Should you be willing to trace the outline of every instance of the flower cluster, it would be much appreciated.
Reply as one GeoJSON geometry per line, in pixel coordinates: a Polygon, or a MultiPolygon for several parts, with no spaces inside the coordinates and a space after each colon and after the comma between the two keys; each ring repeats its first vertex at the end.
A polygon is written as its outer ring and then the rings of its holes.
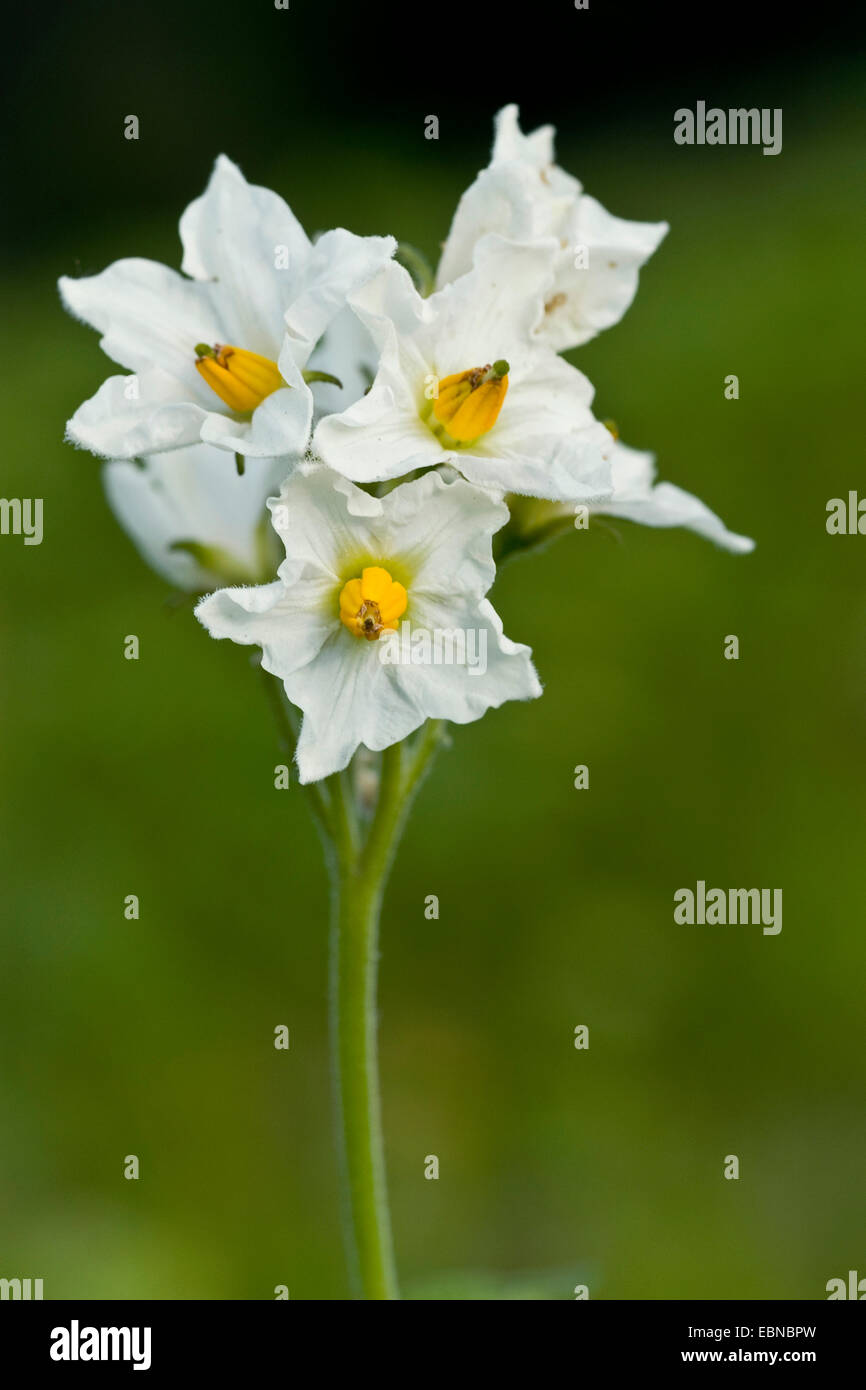
{"type": "Polygon", "coordinates": [[[417,261],[388,237],[359,237],[339,228],[311,241],[280,196],[249,184],[229,159],[219,157],[206,192],[181,217],[182,273],[139,258],[119,261],[98,276],[60,281],[64,304],[102,334],[101,346],[126,372],[108,379],[68,422],[69,439],[108,460],[104,475],[111,507],[153,566],[179,587],[203,595],[195,613],[211,635],[261,647],[264,668],[278,676],[304,717],[296,754],[302,782],[315,781],[347,766],[358,747],[382,751],[432,718],[466,723],[508,700],[542,693],[528,647],[510,641],[486,595],[495,578],[493,535],[500,553],[529,543],[576,514],[606,513],[654,526],[687,526],[734,552],[751,549],[696,498],[669,484],[655,484],[653,456],[626,447],[592,414],[593,386],[563,355],[619,321],[636,293],[639,271],[668,228],[614,218],[554,161],[552,128],[522,134],[515,106],[499,112],[491,162],[460,199],[434,281],[424,285],[417,261]]]}

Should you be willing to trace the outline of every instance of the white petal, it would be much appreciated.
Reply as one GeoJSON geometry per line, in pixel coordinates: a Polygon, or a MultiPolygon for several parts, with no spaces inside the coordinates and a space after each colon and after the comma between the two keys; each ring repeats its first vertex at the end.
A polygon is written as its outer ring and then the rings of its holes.
{"type": "Polygon", "coordinates": [[[471,269],[476,246],[486,236],[494,234],[522,243],[531,243],[539,238],[556,235],[570,208],[570,199],[547,196],[538,189],[538,174],[521,164],[510,163],[492,166],[481,172],[460,199],[442,253],[436,275],[437,288],[443,287],[471,269]]]}
{"type": "MultiPolygon", "coordinates": [[[[275,359],[284,334],[283,314],[294,292],[298,276],[310,253],[310,242],[288,205],[273,191],[247,183],[237,166],[224,155],[218,158],[205,193],[190,204],[181,218],[180,229],[184,248],[183,271],[197,279],[214,281],[214,292],[222,314],[222,340],[275,359]]],[[[201,340],[212,341],[205,333],[201,340]]]]}
{"type": "Polygon", "coordinates": [[[468,597],[480,598],[490,588],[495,576],[491,538],[509,519],[508,508],[484,490],[455,475],[446,476],[434,471],[396,488],[382,500],[383,520],[375,529],[382,540],[383,553],[398,555],[411,571],[412,604],[422,594],[441,597],[459,591],[468,597]]]}
{"type": "Polygon", "coordinates": [[[359,640],[340,625],[310,664],[286,678],[285,687],[290,700],[305,711],[297,751],[300,780],[304,783],[325,777],[345,767],[360,744],[377,752],[405,738],[424,721],[425,715],[403,689],[392,668],[379,661],[378,644],[359,640]]]}
{"type": "Polygon", "coordinates": [[[243,475],[239,476],[232,456],[212,447],[200,444],[144,459],[141,465],[119,460],[108,464],[103,474],[107,497],[118,520],[154,569],[178,587],[194,591],[212,588],[221,578],[188,553],[172,549],[175,542],[188,541],[227,554],[237,569],[253,576],[260,570],[264,528],[270,529],[265,500],[277,492],[289,466],[288,460],[250,460],[243,475]]]}
{"type": "Polygon", "coordinates": [[[345,410],[361,398],[371,385],[375,377],[379,354],[369,329],[350,308],[345,307],[328,327],[308,362],[309,369],[328,372],[342,382],[340,387],[327,383],[313,383],[311,387],[317,418],[345,410]]]}
{"type": "Polygon", "coordinates": [[[435,313],[435,369],[440,378],[505,357],[515,375],[519,375],[532,351],[531,334],[543,317],[546,297],[553,283],[556,243],[546,240],[532,246],[520,245],[493,234],[484,238],[476,247],[473,269],[430,297],[428,304],[435,313]]]}
{"type": "Polygon", "coordinates": [[[418,467],[435,465],[445,456],[440,444],[419,417],[425,381],[434,371],[416,342],[426,340],[433,317],[428,304],[421,299],[404,269],[393,263],[350,302],[381,355],[376,377],[370,389],[346,410],[322,418],[314,433],[314,450],[330,467],[360,483],[395,478],[418,467]]]}
{"type": "Polygon", "coordinates": [[[328,580],[320,576],[298,581],[289,588],[279,579],[267,585],[221,589],[203,599],[195,609],[196,616],[214,638],[228,638],[239,644],[261,646],[263,667],[285,681],[294,671],[312,661],[334,631],[334,618],[331,603],[333,588],[328,580]]]}
{"type": "Polygon", "coordinates": [[[640,270],[668,231],[668,223],[645,223],[625,220],[611,215],[593,198],[585,195],[577,201],[564,229],[563,237],[569,247],[559,255],[554,289],[539,335],[559,352],[585,343],[621,319],[633,300],[637,290],[640,270]],[[577,248],[585,248],[585,256],[577,254],[577,248]]]}
{"type": "Polygon", "coordinates": [[[447,458],[447,454],[429,429],[421,420],[417,410],[398,403],[392,387],[382,374],[366,396],[341,414],[324,417],[317,426],[313,438],[314,450],[325,463],[354,481],[366,483],[394,478],[420,467],[432,466],[447,458]]]}
{"type": "Polygon", "coordinates": [[[239,421],[229,416],[214,413],[208,416],[202,427],[201,436],[202,440],[247,458],[263,458],[291,454],[297,456],[303,452],[309,433],[312,416],[312,398],[307,387],[303,389],[282,389],[272,393],[257,407],[249,420],[239,421]]]}
{"type": "Polygon", "coordinates": [[[526,375],[510,384],[499,418],[493,428],[468,452],[454,453],[452,460],[468,478],[483,486],[551,500],[598,502],[610,494],[609,466],[614,444],[608,430],[591,415],[592,387],[584,375],[550,351],[536,348],[526,361],[526,375]]]}
{"type": "MultiPolygon", "coordinates": [[[[214,579],[190,554],[170,551],[173,541],[181,539],[171,506],[155,485],[153,476],[136,464],[125,460],[107,463],[103,470],[103,481],[108,501],[117,520],[134,541],[139,552],[155,571],[176,587],[194,592],[213,584],[214,579]]],[[[177,450],[174,456],[186,451],[177,450]]]]}
{"type": "Polygon", "coordinates": [[[465,664],[400,664],[392,667],[398,674],[402,688],[426,717],[446,719],[461,724],[472,722],[511,699],[525,700],[541,696],[542,689],[531,659],[531,649],[504,636],[501,620],[487,599],[475,603],[460,596],[438,603],[425,598],[419,609],[419,622],[410,624],[413,629],[424,627],[434,639],[438,633],[439,650],[446,660],[450,651],[466,656],[465,664]],[[456,633],[462,634],[462,647],[456,639],[456,633]]]}
{"type": "Polygon", "coordinates": [[[367,328],[379,352],[387,357],[390,350],[394,369],[406,377],[429,370],[429,348],[436,321],[435,298],[422,299],[405,268],[395,262],[391,262],[364,286],[349,297],[349,304],[367,328]]]}
{"type": "Polygon", "coordinates": [[[460,471],[480,487],[553,501],[580,502],[586,504],[602,503],[610,494],[608,451],[610,436],[603,426],[597,423],[586,430],[559,437],[546,436],[536,441],[527,440],[524,451],[503,451],[496,457],[459,454],[460,471]]]}
{"type": "Polygon", "coordinates": [[[109,357],[134,372],[142,373],[156,366],[186,385],[186,399],[205,405],[212,393],[195,369],[195,345],[201,341],[220,341],[222,329],[209,286],[187,280],[169,268],[145,259],[127,259],[115,262],[99,275],[77,279],[62,277],[59,283],[61,297],[68,310],[103,334],[100,345],[109,357]]]}
{"type": "Polygon", "coordinates": [[[500,417],[506,430],[523,435],[540,420],[547,419],[551,433],[559,433],[566,429],[581,429],[593,422],[591,407],[595,392],[591,382],[580,370],[546,348],[534,344],[525,359],[524,371],[514,383],[514,391],[510,385],[505,401],[512,408],[506,413],[504,406],[500,417]]]}
{"type": "Polygon", "coordinates": [[[75,444],[105,458],[130,458],[191,445],[199,441],[203,425],[209,417],[206,410],[191,401],[184,385],[158,368],[134,377],[118,376],[108,378],[94,396],[81,405],[67,425],[67,437],[75,444]]]}
{"type": "Polygon", "coordinates": [[[371,518],[381,518],[384,505],[343,478],[324,469],[304,467],[288,479],[271,506],[272,525],[285,546],[287,559],[280,572],[288,583],[293,583],[296,575],[317,573],[328,578],[332,585],[338,582],[340,573],[348,558],[365,553],[369,546],[371,518]]]}
{"type": "Polygon", "coordinates": [[[486,234],[494,232],[520,242],[533,243],[540,238],[552,236],[561,242],[566,218],[582,191],[581,184],[554,164],[553,127],[545,126],[525,137],[520,130],[517,106],[511,105],[500,111],[495,120],[496,133],[491,163],[462,196],[444,247],[437,274],[437,286],[443,286],[471,268],[475,244],[486,234]]]}
{"type": "Polygon", "coordinates": [[[359,237],[343,229],[336,229],[325,233],[319,238],[300,270],[285,317],[290,334],[313,346],[334,318],[345,306],[348,296],[362,287],[389,262],[396,248],[396,241],[390,237],[359,237]]]}
{"type": "Polygon", "coordinates": [[[554,163],[554,127],[550,125],[540,127],[528,135],[524,135],[519,125],[519,107],[514,104],[509,104],[500,110],[494,119],[495,132],[492,159],[493,164],[508,161],[521,161],[540,169],[554,163]]]}
{"type": "Polygon", "coordinates": [[[600,513],[611,515],[652,527],[666,527],[683,526],[724,548],[736,553],[747,553],[754,548],[754,540],[728,531],[721,520],[698,498],[669,483],[653,484],[655,468],[653,455],[618,444],[616,448],[613,467],[614,493],[611,499],[593,508],[600,513]]]}

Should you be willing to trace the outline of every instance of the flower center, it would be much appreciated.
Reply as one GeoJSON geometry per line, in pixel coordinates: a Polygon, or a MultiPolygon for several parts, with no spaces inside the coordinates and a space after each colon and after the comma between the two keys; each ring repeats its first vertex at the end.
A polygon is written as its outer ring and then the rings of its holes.
{"type": "Polygon", "coordinates": [[[397,621],[406,610],[408,599],[407,592],[403,585],[393,580],[387,569],[377,566],[365,567],[360,577],[350,579],[341,590],[339,603],[341,621],[355,637],[376,642],[384,629],[396,630],[397,621]]]}
{"type": "Polygon", "coordinates": [[[230,409],[240,413],[251,412],[268,396],[285,385],[276,363],[255,353],[230,345],[198,343],[196,347],[196,369],[211,388],[230,409]]]}
{"type": "Polygon", "coordinates": [[[439,381],[438,395],[433,404],[433,412],[437,420],[445,427],[452,438],[458,442],[470,442],[488,432],[495,423],[503,404],[508,387],[509,363],[501,359],[493,363],[449,376],[439,381]]]}

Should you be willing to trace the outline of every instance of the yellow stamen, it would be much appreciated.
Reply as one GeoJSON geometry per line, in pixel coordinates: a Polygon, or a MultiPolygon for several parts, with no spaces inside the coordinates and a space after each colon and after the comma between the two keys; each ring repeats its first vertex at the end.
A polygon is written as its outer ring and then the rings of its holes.
{"type": "Polygon", "coordinates": [[[445,427],[453,439],[459,442],[469,442],[488,432],[495,423],[503,404],[508,387],[509,364],[501,359],[492,365],[474,368],[441,379],[433,408],[434,415],[445,427]]]}
{"type": "Polygon", "coordinates": [[[393,580],[389,572],[381,566],[364,567],[360,577],[349,580],[344,586],[340,595],[340,619],[354,636],[371,641],[377,640],[383,630],[396,630],[397,621],[406,610],[408,599],[407,592],[403,585],[393,580]]]}
{"type": "Polygon", "coordinates": [[[234,346],[217,344],[212,347],[201,343],[196,345],[196,369],[211,388],[229,408],[239,413],[250,413],[268,396],[285,385],[276,363],[258,354],[234,346]]]}

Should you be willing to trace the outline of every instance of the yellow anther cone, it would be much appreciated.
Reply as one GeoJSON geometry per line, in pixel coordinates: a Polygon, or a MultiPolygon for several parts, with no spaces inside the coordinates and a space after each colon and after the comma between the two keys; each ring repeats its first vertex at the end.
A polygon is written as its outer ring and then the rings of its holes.
{"type": "Polygon", "coordinates": [[[508,364],[502,360],[491,366],[477,367],[443,378],[438,385],[438,394],[433,407],[434,415],[457,442],[469,442],[487,433],[495,424],[505,399],[508,388],[508,364]]]}
{"type": "Polygon", "coordinates": [[[230,345],[214,345],[198,344],[196,348],[197,358],[195,364],[199,373],[220,399],[231,409],[239,413],[250,413],[268,396],[285,385],[276,363],[258,354],[230,345]]]}
{"type": "Polygon", "coordinates": [[[376,640],[384,629],[395,629],[397,621],[406,610],[408,597],[405,587],[393,579],[387,569],[379,566],[371,566],[363,569],[361,576],[351,579],[344,585],[340,595],[340,619],[353,635],[371,641],[376,640]]]}

